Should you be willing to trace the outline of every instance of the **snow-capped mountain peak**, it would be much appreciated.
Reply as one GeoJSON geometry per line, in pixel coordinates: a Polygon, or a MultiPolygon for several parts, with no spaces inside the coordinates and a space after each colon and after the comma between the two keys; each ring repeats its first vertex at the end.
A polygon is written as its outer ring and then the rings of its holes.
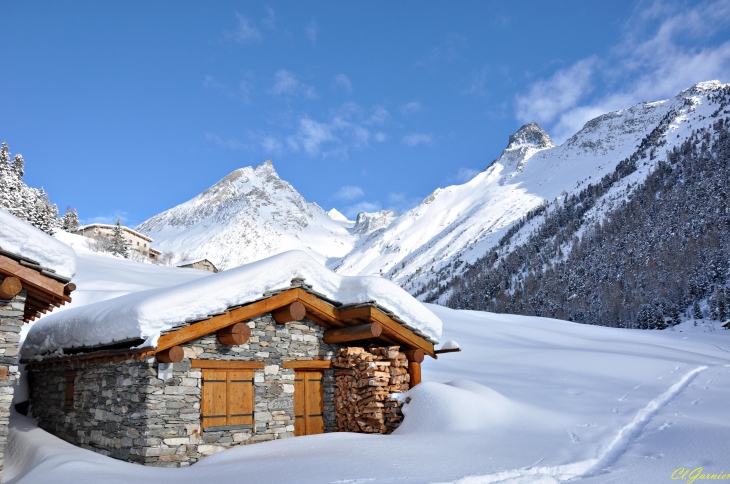
{"type": "Polygon", "coordinates": [[[237,169],[194,198],[145,221],[137,229],[153,238],[156,250],[173,252],[178,260],[205,256],[220,268],[233,267],[288,250],[302,249],[324,263],[333,258],[340,258],[353,248],[355,238],[343,224],[334,220],[317,204],[308,202],[287,182],[280,178],[269,159],[259,166],[237,169]]]}
{"type": "Polygon", "coordinates": [[[534,122],[524,124],[520,129],[510,136],[508,145],[497,160],[495,160],[506,166],[514,166],[519,172],[527,160],[538,151],[553,148],[556,146],[547,132],[534,122]]]}

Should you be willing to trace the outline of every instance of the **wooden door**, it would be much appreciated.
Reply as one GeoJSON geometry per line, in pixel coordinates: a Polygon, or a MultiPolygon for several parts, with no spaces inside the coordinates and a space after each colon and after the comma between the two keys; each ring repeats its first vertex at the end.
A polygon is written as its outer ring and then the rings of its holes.
{"type": "Polygon", "coordinates": [[[322,383],[323,375],[322,371],[306,370],[296,370],[295,375],[294,404],[295,424],[295,436],[318,434],[324,432],[323,407],[323,390],[322,383]]]}

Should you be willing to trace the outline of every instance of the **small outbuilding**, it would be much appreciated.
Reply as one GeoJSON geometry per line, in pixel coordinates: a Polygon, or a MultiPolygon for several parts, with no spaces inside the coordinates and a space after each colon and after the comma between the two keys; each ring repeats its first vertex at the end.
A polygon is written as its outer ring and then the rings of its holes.
{"type": "Polygon", "coordinates": [[[176,264],[177,267],[186,268],[190,268],[216,273],[219,271],[212,262],[205,258],[189,260],[182,261],[176,264]]]}
{"type": "Polygon", "coordinates": [[[389,433],[400,424],[402,399],[398,397],[420,381],[420,365],[425,356],[435,357],[434,345],[441,332],[441,321],[423,305],[399,287],[382,278],[340,276],[326,269],[304,252],[292,251],[178,286],[133,294],[55,314],[41,320],[30,330],[21,354],[28,371],[32,410],[41,428],[71,443],[119,459],[148,465],[174,467],[190,465],[202,457],[234,446],[302,435],[339,431],[389,433]]]}

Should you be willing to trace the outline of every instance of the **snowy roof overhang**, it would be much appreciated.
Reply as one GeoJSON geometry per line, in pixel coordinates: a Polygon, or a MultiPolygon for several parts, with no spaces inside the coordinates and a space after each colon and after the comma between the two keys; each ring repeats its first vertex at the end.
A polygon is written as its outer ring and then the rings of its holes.
{"type": "Polygon", "coordinates": [[[29,322],[54,309],[71,301],[70,293],[75,289],[75,285],[70,283],[70,278],[56,274],[54,269],[42,266],[36,261],[16,253],[0,249],[0,276],[5,284],[11,287],[9,279],[15,279],[20,285],[4,296],[13,296],[22,290],[26,290],[26,299],[24,309],[24,322],[29,322]]]}
{"type": "Polygon", "coordinates": [[[382,328],[382,333],[377,340],[387,344],[398,344],[434,355],[433,345],[441,334],[441,320],[404,290],[387,280],[377,277],[341,276],[330,271],[304,252],[292,251],[177,286],[140,292],[58,313],[42,319],[31,328],[21,351],[23,362],[53,360],[99,358],[101,352],[111,358],[131,356],[141,358],[296,302],[304,306],[308,318],[327,328],[345,327],[377,322],[382,328]]]}

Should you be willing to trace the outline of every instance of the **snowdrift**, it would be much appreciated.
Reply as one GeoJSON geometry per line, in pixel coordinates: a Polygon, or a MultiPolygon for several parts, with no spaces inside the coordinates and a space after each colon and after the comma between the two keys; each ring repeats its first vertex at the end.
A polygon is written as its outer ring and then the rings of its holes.
{"type": "Polygon", "coordinates": [[[23,256],[36,261],[42,266],[55,270],[60,276],[73,277],[76,272],[76,254],[72,248],[29,224],[21,220],[4,210],[0,209],[0,248],[23,256]]]}

